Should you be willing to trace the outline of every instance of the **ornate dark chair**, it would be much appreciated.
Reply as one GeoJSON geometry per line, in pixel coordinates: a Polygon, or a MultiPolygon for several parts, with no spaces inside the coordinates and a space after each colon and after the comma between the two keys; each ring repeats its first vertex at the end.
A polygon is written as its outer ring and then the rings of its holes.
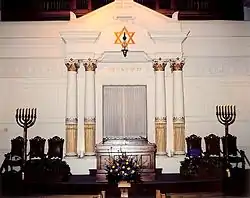
{"type": "Polygon", "coordinates": [[[30,160],[35,158],[35,159],[39,158],[37,159],[43,159],[45,157],[44,150],[46,139],[39,137],[41,136],[37,136],[29,140],[30,142],[30,149],[29,156],[30,160]]]}
{"type": "Polygon", "coordinates": [[[63,151],[64,139],[61,138],[57,136],[53,136],[55,137],[49,139],[48,142],[48,150],[46,162],[47,179],[45,180],[50,181],[66,181],[70,178],[69,177],[71,174],[69,165],[64,161],[62,160],[63,158],[63,151]]]}
{"type": "Polygon", "coordinates": [[[49,139],[48,142],[48,151],[47,155],[49,159],[54,159],[52,158],[58,159],[62,159],[63,157],[63,151],[64,139],[61,138],[57,136],[53,136],[55,137],[49,139]]]}
{"type": "MultiPolygon", "coordinates": [[[[230,164],[235,164],[237,168],[240,162],[242,164],[242,168],[245,169],[245,163],[246,165],[245,159],[249,165],[249,161],[246,156],[244,151],[237,148],[237,137],[230,134],[228,134],[227,143],[228,159],[230,164]]],[[[226,150],[226,137],[224,136],[220,139],[222,139],[223,149],[223,154],[225,158],[226,150]]]]}
{"type": "Polygon", "coordinates": [[[220,137],[214,134],[211,134],[209,135],[204,138],[206,147],[205,155],[209,157],[221,157],[220,141],[220,137]]]}
{"type": "Polygon", "coordinates": [[[204,163],[205,164],[206,164],[207,171],[208,171],[210,176],[214,176],[221,177],[223,173],[223,159],[221,156],[220,141],[220,137],[214,134],[207,135],[209,136],[204,137],[206,150],[204,154],[204,159],[203,157],[204,163]]]}
{"type": "Polygon", "coordinates": [[[5,170],[5,172],[11,171],[15,171],[14,168],[15,167],[19,167],[21,171],[22,170],[24,162],[24,138],[20,136],[17,137],[11,140],[11,152],[6,154],[5,153],[5,158],[1,167],[0,172],[1,174],[3,170],[4,168],[5,170]],[[10,171],[9,169],[10,167],[10,171]]]}
{"type": "Polygon", "coordinates": [[[206,177],[206,169],[204,168],[203,157],[203,152],[201,146],[201,144],[202,138],[194,134],[186,138],[187,150],[186,157],[183,162],[182,160],[181,162],[180,171],[180,175],[185,177],[192,178],[202,178],[206,177]]]}
{"type": "Polygon", "coordinates": [[[202,138],[193,134],[193,135],[190,136],[186,138],[187,148],[187,152],[186,156],[189,157],[202,157],[202,153],[203,155],[201,144],[202,138]]]}

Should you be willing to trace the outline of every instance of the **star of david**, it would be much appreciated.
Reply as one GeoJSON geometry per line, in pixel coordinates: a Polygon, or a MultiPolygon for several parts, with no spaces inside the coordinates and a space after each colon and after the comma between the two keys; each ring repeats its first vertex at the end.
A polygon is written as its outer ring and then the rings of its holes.
{"type": "Polygon", "coordinates": [[[123,47],[129,46],[127,45],[129,44],[135,44],[134,39],[133,41],[133,37],[135,33],[136,32],[129,32],[125,26],[120,32],[115,32],[116,40],[115,39],[115,44],[119,44],[123,47]]]}

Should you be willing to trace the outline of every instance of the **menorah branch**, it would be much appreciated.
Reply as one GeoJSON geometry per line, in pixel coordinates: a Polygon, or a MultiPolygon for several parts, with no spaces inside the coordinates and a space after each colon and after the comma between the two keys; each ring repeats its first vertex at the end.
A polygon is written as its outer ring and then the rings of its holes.
{"type": "Polygon", "coordinates": [[[229,160],[228,149],[228,142],[229,126],[235,122],[236,118],[236,109],[235,105],[220,105],[216,106],[216,115],[219,122],[223,125],[224,125],[225,129],[225,147],[224,156],[226,160],[226,162],[227,164],[229,160]]]}
{"type": "Polygon", "coordinates": [[[28,108],[24,109],[17,109],[16,112],[16,116],[15,114],[16,121],[19,126],[23,128],[24,147],[24,151],[23,156],[24,161],[28,160],[27,159],[27,134],[28,128],[32,127],[35,124],[37,116],[37,112],[36,109],[33,109],[28,108]]]}

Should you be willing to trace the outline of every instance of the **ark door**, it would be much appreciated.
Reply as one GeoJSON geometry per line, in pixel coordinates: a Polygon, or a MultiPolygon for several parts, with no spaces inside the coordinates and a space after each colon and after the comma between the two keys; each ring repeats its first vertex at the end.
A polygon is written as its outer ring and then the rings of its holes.
{"type": "Polygon", "coordinates": [[[147,138],[147,100],[146,86],[141,86],[138,85],[134,86],[103,86],[103,133],[104,131],[103,138],[133,138],[142,137],[147,138]]]}

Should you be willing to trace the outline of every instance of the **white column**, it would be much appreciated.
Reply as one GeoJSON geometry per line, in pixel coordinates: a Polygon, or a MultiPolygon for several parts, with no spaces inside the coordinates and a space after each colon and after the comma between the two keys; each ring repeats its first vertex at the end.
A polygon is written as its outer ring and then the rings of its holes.
{"type": "Polygon", "coordinates": [[[174,135],[173,133],[174,141],[174,154],[179,155],[185,154],[185,119],[184,104],[184,100],[183,79],[183,74],[182,70],[184,65],[185,64],[184,59],[177,58],[175,59],[171,59],[171,63],[170,67],[173,74],[173,129],[174,135]]]}
{"type": "Polygon", "coordinates": [[[95,151],[96,127],[96,106],[95,99],[96,101],[95,94],[95,70],[97,67],[97,61],[94,59],[89,59],[83,63],[85,68],[85,105],[84,109],[85,109],[84,115],[84,119],[85,149],[85,155],[92,156],[90,155],[95,155],[95,151]]]}
{"type": "Polygon", "coordinates": [[[66,157],[76,157],[77,155],[77,140],[78,126],[77,97],[77,73],[79,68],[79,64],[78,60],[70,59],[69,60],[65,60],[65,64],[67,68],[67,85],[66,106],[66,118],[65,122],[66,128],[66,157]]]}
{"type": "Polygon", "coordinates": [[[166,113],[166,96],[165,89],[166,91],[165,84],[165,68],[167,64],[167,61],[160,58],[156,60],[153,60],[153,66],[155,73],[155,140],[157,148],[157,154],[160,155],[165,155],[166,153],[166,133],[167,125],[166,127],[167,122],[166,113]]]}

